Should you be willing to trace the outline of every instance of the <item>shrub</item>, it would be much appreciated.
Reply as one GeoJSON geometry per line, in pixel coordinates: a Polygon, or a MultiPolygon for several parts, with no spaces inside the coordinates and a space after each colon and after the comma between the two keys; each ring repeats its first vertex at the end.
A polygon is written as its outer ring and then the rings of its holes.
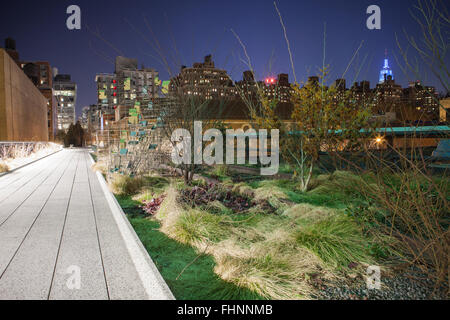
{"type": "Polygon", "coordinates": [[[216,178],[225,178],[229,176],[229,172],[228,167],[227,165],[216,165],[211,172],[211,176],[215,177],[216,178]]]}
{"type": "Polygon", "coordinates": [[[380,174],[377,178],[378,189],[367,187],[364,191],[368,201],[372,202],[375,206],[382,209],[376,215],[373,211],[369,218],[386,234],[392,235],[400,241],[393,244],[393,250],[400,251],[407,262],[416,266],[430,278],[441,284],[448,285],[449,256],[448,252],[450,237],[450,233],[448,229],[450,212],[448,203],[449,197],[449,186],[448,179],[428,176],[416,168],[409,170],[405,169],[395,174],[380,174]],[[380,188],[384,192],[377,192],[380,188]],[[378,214],[383,211],[383,215],[378,214]]]}
{"type": "Polygon", "coordinates": [[[237,193],[233,192],[231,188],[226,188],[218,185],[210,184],[210,185],[203,187],[196,186],[192,188],[188,188],[181,190],[180,195],[180,201],[184,203],[188,204],[192,207],[199,206],[208,206],[211,202],[218,201],[235,212],[241,212],[249,209],[253,204],[251,200],[244,196],[237,193]]]}

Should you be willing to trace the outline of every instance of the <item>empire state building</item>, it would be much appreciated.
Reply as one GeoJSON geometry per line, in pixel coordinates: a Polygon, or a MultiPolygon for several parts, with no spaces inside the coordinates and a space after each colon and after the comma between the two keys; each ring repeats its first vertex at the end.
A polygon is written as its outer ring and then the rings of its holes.
{"type": "Polygon", "coordinates": [[[383,67],[380,72],[379,83],[384,83],[388,76],[391,76],[393,80],[394,78],[393,72],[389,65],[389,62],[387,56],[387,49],[385,54],[386,56],[384,60],[384,64],[383,67]]]}

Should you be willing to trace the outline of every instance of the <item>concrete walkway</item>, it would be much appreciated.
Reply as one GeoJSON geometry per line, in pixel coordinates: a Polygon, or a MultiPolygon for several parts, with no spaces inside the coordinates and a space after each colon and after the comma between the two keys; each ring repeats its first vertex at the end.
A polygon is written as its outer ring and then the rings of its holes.
{"type": "Polygon", "coordinates": [[[91,170],[92,163],[87,150],[76,149],[62,151],[0,178],[0,299],[50,300],[95,299],[103,300],[136,299],[174,299],[170,291],[109,191],[102,177],[91,170]]]}

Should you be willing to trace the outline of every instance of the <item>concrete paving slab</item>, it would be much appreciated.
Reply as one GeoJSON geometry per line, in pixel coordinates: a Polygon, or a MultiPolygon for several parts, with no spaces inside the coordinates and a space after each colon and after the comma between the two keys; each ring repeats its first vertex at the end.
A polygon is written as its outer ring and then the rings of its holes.
{"type": "Polygon", "coordinates": [[[86,149],[63,150],[63,151],[16,171],[13,175],[0,177],[0,194],[4,194],[0,200],[0,300],[9,299],[19,300],[24,299],[68,299],[112,299],[116,300],[137,299],[173,299],[173,296],[131,227],[111,193],[106,188],[102,177],[91,170],[91,160],[86,149]],[[80,288],[76,287],[79,270],[80,288]]]}

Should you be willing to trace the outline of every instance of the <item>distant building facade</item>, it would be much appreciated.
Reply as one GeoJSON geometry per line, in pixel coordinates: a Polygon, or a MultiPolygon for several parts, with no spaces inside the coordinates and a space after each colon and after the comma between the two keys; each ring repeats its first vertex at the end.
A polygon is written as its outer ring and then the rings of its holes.
{"type": "Polygon", "coordinates": [[[76,111],[77,89],[77,84],[71,80],[71,76],[66,74],[59,74],[54,77],[53,87],[54,89],[54,94],[56,99],[57,105],[57,130],[68,130],[71,124],[75,124],[76,118],[76,111]]]}
{"type": "Polygon", "coordinates": [[[98,110],[105,114],[114,114],[116,109],[120,106],[130,108],[134,107],[136,101],[143,100],[150,100],[157,97],[160,84],[157,70],[143,67],[139,70],[137,60],[124,57],[117,57],[115,64],[115,72],[111,74],[105,73],[97,74],[95,80],[97,84],[98,102],[98,110]]]}
{"type": "Polygon", "coordinates": [[[79,118],[79,121],[83,129],[88,130],[89,126],[90,107],[91,106],[85,106],[87,107],[83,107],[81,115],[79,118]]]}
{"type": "Polygon", "coordinates": [[[401,86],[395,83],[395,82],[391,75],[385,76],[385,80],[382,82],[376,85],[375,92],[375,112],[379,114],[383,114],[387,112],[394,112],[400,105],[402,103],[403,91],[401,86]]]}
{"type": "Polygon", "coordinates": [[[202,98],[209,100],[224,100],[235,99],[237,93],[232,84],[232,81],[226,71],[221,69],[216,68],[211,55],[209,55],[204,58],[204,63],[194,63],[192,67],[188,67],[182,66],[179,75],[171,79],[169,87],[169,94],[184,94],[190,96],[202,98]]]}
{"type": "Polygon", "coordinates": [[[21,67],[24,72],[36,86],[40,91],[48,100],[47,104],[48,128],[49,140],[53,142],[56,132],[56,110],[57,104],[56,99],[53,92],[53,82],[52,69],[49,62],[41,61],[31,62],[27,62],[21,61],[21,67]]]}
{"type": "Polygon", "coordinates": [[[423,86],[419,81],[410,83],[408,88],[403,89],[403,95],[404,99],[410,106],[414,108],[418,111],[425,113],[426,118],[431,119],[439,119],[439,98],[435,88],[430,86],[423,86]]]}

